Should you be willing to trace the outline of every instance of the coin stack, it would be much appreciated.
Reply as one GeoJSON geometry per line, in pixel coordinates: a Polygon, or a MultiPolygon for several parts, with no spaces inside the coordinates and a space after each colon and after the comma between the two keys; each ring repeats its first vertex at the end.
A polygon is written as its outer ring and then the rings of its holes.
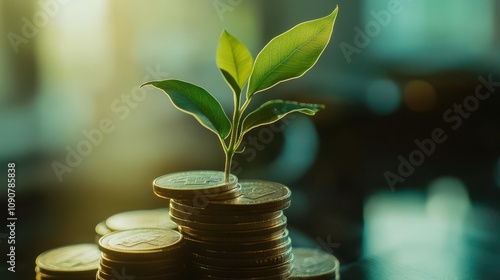
{"type": "Polygon", "coordinates": [[[141,229],[136,229],[117,231],[107,234],[99,240],[99,247],[102,252],[99,268],[95,279],[102,280],[122,279],[149,280],[153,280],[160,279],[164,280],[173,279],[183,279],[186,261],[185,257],[185,243],[181,234],[177,231],[165,229],[143,228],[141,229]]]}
{"type": "Polygon", "coordinates": [[[102,236],[115,231],[132,229],[143,228],[151,228],[170,229],[177,230],[177,224],[171,221],[169,215],[169,210],[166,208],[159,208],[161,209],[141,210],[129,211],[120,213],[113,215],[96,225],[95,230],[97,235],[95,239],[99,240],[102,236]]]}
{"type": "Polygon", "coordinates": [[[93,244],[77,244],[57,248],[47,251],[39,255],[35,261],[36,265],[35,270],[37,280],[43,280],[47,279],[56,280],[91,280],[95,279],[99,264],[100,252],[97,245],[93,244]]]}
{"type": "Polygon", "coordinates": [[[170,215],[172,220],[179,225],[179,231],[184,235],[190,255],[190,279],[285,279],[290,276],[293,266],[293,258],[291,242],[286,229],[286,218],[283,214],[283,210],[290,206],[291,193],[288,188],[280,184],[272,182],[252,180],[237,182],[237,178],[232,176],[228,183],[224,183],[222,173],[208,171],[204,174],[195,171],[182,174],[172,174],[160,177],[153,182],[154,192],[161,197],[170,198],[170,215]],[[228,193],[236,192],[237,188],[238,197],[227,198],[228,193]]]}
{"type": "Polygon", "coordinates": [[[308,279],[323,280],[340,279],[340,274],[339,270],[340,264],[336,257],[328,253],[318,249],[302,248],[293,248],[294,260],[294,267],[292,275],[288,280],[301,280],[308,279]]]}

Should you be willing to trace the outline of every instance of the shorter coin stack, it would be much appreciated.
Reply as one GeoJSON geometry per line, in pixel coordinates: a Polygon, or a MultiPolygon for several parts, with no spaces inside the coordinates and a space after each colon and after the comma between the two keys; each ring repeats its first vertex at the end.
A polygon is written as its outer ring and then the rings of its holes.
{"type": "Polygon", "coordinates": [[[143,228],[151,228],[170,229],[177,230],[177,225],[169,219],[169,208],[158,208],[160,209],[141,210],[129,211],[120,213],[113,215],[96,225],[95,229],[97,236],[97,240],[106,234],[116,231],[123,230],[143,228]]]}
{"type": "Polygon", "coordinates": [[[39,255],[35,261],[36,265],[35,270],[37,280],[43,280],[47,279],[56,280],[94,280],[99,264],[100,252],[96,244],[77,244],[56,248],[45,252],[39,255]]]}
{"type": "Polygon", "coordinates": [[[256,180],[236,182],[236,177],[232,177],[228,184],[223,182],[222,174],[215,172],[201,175],[197,172],[191,172],[180,177],[176,174],[165,175],[155,180],[153,184],[155,193],[162,197],[170,199],[170,218],[179,225],[179,231],[184,235],[190,252],[190,279],[285,279],[291,275],[293,264],[293,258],[291,242],[286,229],[286,218],[282,212],[290,205],[291,191],[286,187],[277,183],[256,180]],[[227,198],[226,195],[237,188],[238,196],[233,198],[227,198]]]}
{"type": "Polygon", "coordinates": [[[325,280],[340,279],[340,271],[339,273],[340,263],[336,257],[323,251],[317,249],[303,248],[293,248],[294,260],[294,269],[292,275],[288,280],[302,280],[306,279],[325,280]]]}
{"type": "Polygon", "coordinates": [[[160,279],[164,280],[173,279],[183,279],[186,261],[185,262],[184,241],[182,235],[178,232],[173,230],[161,229],[144,228],[112,232],[106,235],[99,240],[99,247],[102,252],[99,269],[96,276],[98,280],[126,279],[145,280],[153,280],[160,279]]]}

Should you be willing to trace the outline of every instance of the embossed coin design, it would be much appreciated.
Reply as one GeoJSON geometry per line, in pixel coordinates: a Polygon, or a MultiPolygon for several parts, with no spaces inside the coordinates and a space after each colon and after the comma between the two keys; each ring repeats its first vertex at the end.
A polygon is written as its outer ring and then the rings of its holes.
{"type": "Polygon", "coordinates": [[[186,172],[181,172],[164,175],[157,178],[153,181],[153,190],[158,196],[175,199],[190,199],[198,195],[204,195],[208,197],[215,196],[220,193],[227,192],[238,187],[237,184],[237,177],[233,175],[230,175],[229,182],[224,182],[224,173],[219,171],[190,171],[186,172]]]}
{"type": "Polygon", "coordinates": [[[338,278],[340,265],[337,259],[332,255],[318,249],[302,248],[293,248],[292,252],[294,256],[294,268],[290,280],[322,279],[327,279],[338,278]]]}
{"type": "Polygon", "coordinates": [[[70,276],[72,275],[91,274],[96,272],[98,268],[101,253],[96,244],[88,244],[83,244],[71,245],[53,249],[40,254],[35,261],[39,272],[50,275],[66,275],[70,276]]]}
{"type": "Polygon", "coordinates": [[[176,249],[181,246],[183,242],[182,236],[178,231],[163,229],[131,229],[133,230],[117,231],[109,234],[103,237],[99,240],[99,246],[100,250],[110,256],[116,256],[122,258],[144,259],[153,258],[168,254],[172,249],[176,249]]]}
{"type": "Polygon", "coordinates": [[[118,279],[116,272],[122,272],[125,268],[128,275],[136,279],[151,280],[160,279],[164,280],[175,279],[184,279],[183,276],[186,263],[185,254],[184,240],[178,231],[164,229],[150,228],[148,229],[136,229],[113,232],[101,238],[99,242],[99,246],[102,252],[99,268],[96,279],[109,280],[118,279]]]}
{"type": "MultiPolygon", "coordinates": [[[[262,210],[270,208],[274,211],[281,210],[287,207],[291,199],[291,191],[285,186],[281,184],[269,181],[255,180],[243,180],[239,182],[242,186],[241,195],[234,199],[218,201],[209,201],[204,208],[209,209],[223,209],[229,211],[233,210],[237,211],[250,210],[262,210]]],[[[190,205],[188,200],[185,204],[190,205]]]]}

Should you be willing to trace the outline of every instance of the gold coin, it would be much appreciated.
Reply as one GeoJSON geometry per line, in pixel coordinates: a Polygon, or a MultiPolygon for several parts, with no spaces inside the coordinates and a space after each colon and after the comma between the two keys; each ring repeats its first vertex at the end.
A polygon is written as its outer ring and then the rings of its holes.
{"type": "Polygon", "coordinates": [[[155,269],[159,267],[176,266],[185,264],[185,254],[181,253],[176,256],[176,258],[169,258],[153,260],[149,259],[145,260],[122,260],[116,259],[103,253],[102,252],[100,263],[101,266],[110,267],[139,267],[145,269],[155,269]]]}
{"type": "Polygon", "coordinates": [[[186,172],[181,172],[164,175],[157,178],[153,181],[153,191],[160,196],[168,198],[185,199],[189,199],[196,196],[205,197],[215,196],[218,194],[237,188],[237,177],[233,175],[230,175],[229,182],[224,182],[224,172],[216,171],[190,171],[186,172]]]}
{"type": "Polygon", "coordinates": [[[285,251],[275,255],[258,257],[256,258],[224,258],[224,256],[221,256],[218,258],[209,257],[194,253],[191,254],[192,261],[196,263],[211,267],[215,267],[231,269],[236,268],[260,268],[273,267],[287,263],[291,262],[293,258],[292,251],[291,247],[285,251]]]}
{"type": "Polygon", "coordinates": [[[211,223],[226,224],[241,223],[256,222],[264,220],[272,219],[282,215],[283,211],[264,212],[258,211],[260,212],[255,211],[244,213],[233,213],[233,215],[227,215],[227,213],[224,215],[218,215],[212,214],[208,211],[203,211],[203,213],[195,214],[179,210],[175,206],[171,204],[170,210],[170,214],[178,218],[193,221],[204,223],[211,223]]]}
{"type": "Polygon", "coordinates": [[[338,276],[340,265],[336,257],[323,251],[317,249],[303,248],[293,248],[294,260],[294,268],[290,279],[295,280],[304,279],[331,279],[338,276]]]}
{"type": "Polygon", "coordinates": [[[93,276],[98,279],[107,280],[127,279],[146,280],[176,280],[183,279],[184,271],[175,271],[165,274],[155,275],[149,276],[135,275],[131,273],[128,273],[126,269],[118,272],[116,269],[114,273],[108,273],[101,270],[98,271],[96,276],[93,276]]]}
{"type": "MultiPolygon", "coordinates": [[[[267,214],[273,212],[280,211],[289,207],[291,203],[290,201],[277,205],[273,208],[257,209],[244,209],[242,210],[237,206],[233,209],[214,208],[216,209],[208,208],[198,207],[186,204],[185,205],[186,201],[170,200],[170,208],[174,208],[178,210],[192,214],[199,215],[216,216],[220,216],[222,220],[227,217],[244,216],[253,216],[263,214],[267,214]]],[[[203,206],[205,207],[209,204],[207,203],[203,206]]]]}
{"type": "Polygon", "coordinates": [[[171,213],[171,219],[176,223],[181,226],[185,226],[190,228],[203,230],[214,231],[232,231],[245,230],[243,231],[262,229],[271,227],[283,221],[284,216],[281,212],[281,215],[270,219],[253,222],[227,224],[209,223],[203,223],[192,220],[181,219],[177,217],[171,213]]]}
{"type": "Polygon", "coordinates": [[[113,231],[106,226],[106,221],[103,221],[96,225],[95,230],[97,234],[98,235],[102,237],[108,233],[112,232],[113,231]]]}
{"type": "Polygon", "coordinates": [[[210,237],[210,236],[215,237],[237,237],[235,238],[243,237],[247,237],[262,236],[275,233],[276,232],[282,232],[286,228],[287,222],[287,218],[283,215],[274,223],[268,227],[256,229],[242,230],[207,230],[197,229],[185,226],[180,226],[183,232],[210,237]]]}
{"type": "MultiPolygon", "coordinates": [[[[291,199],[291,191],[285,186],[281,184],[269,181],[253,180],[243,180],[239,182],[242,186],[241,195],[234,199],[218,201],[211,201],[207,202],[204,208],[209,209],[216,209],[228,211],[262,210],[266,209],[281,210],[287,208],[291,199]]],[[[189,201],[182,201],[181,203],[194,207],[189,201]]]]}
{"type": "Polygon", "coordinates": [[[169,200],[171,199],[186,200],[191,201],[191,204],[196,205],[201,207],[210,201],[225,200],[232,199],[238,197],[241,193],[241,189],[242,189],[240,184],[236,184],[235,188],[222,192],[213,191],[212,189],[206,189],[195,192],[195,194],[185,192],[181,194],[174,196],[167,197],[162,194],[155,191],[154,192],[158,197],[169,200]]]}
{"type": "Polygon", "coordinates": [[[36,258],[35,262],[40,272],[40,273],[52,275],[83,274],[95,273],[99,265],[100,253],[99,248],[94,244],[79,244],[75,245],[71,245],[57,248],[45,252],[41,254],[36,258]]]}
{"type": "Polygon", "coordinates": [[[232,236],[204,235],[204,232],[195,231],[191,230],[186,231],[185,228],[180,227],[180,232],[185,236],[191,239],[195,239],[203,241],[222,243],[244,243],[261,242],[276,238],[284,234],[284,230],[270,232],[265,234],[254,235],[242,236],[232,236]]]}
{"type": "Polygon", "coordinates": [[[185,263],[176,264],[176,265],[152,267],[149,266],[147,267],[127,265],[129,266],[108,266],[101,263],[99,269],[101,271],[107,274],[113,274],[113,271],[121,271],[125,269],[128,274],[144,277],[147,276],[154,276],[172,273],[172,272],[179,271],[184,269],[185,263]]]}
{"type": "Polygon", "coordinates": [[[237,243],[228,243],[223,239],[216,241],[207,241],[201,240],[194,238],[185,235],[184,237],[187,242],[187,246],[192,252],[196,252],[198,250],[208,250],[230,252],[238,252],[254,250],[263,250],[283,245],[285,243],[289,240],[289,233],[286,229],[280,234],[275,237],[261,240],[253,241],[245,241],[237,243]]]}
{"type": "Polygon", "coordinates": [[[195,279],[202,280],[231,280],[235,279],[242,280],[282,280],[289,279],[290,275],[291,275],[291,271],[286,271],[286,272],[279,274],[274,275],[265,277],[254,277],[240,278],[242,277],[234,278],[220,277],[209,275],[200,275],[195,279]]]}
{"type": "Polygon", "coordinates": [[[95,279],[96,272],[94,271],[87,273],[78,273],[56,274],[48,274],[42,273],[38,267],[35,267],[36,276],[35,279],[40,280],[47,280],[45,279],[54,280],[84,280],[95,279]]]}
{"type": "Polygon", "coordinates": [[[181,234],[177,231],[164,229],[130,229],[132,230],[118,231],[106,235],[99,240],[99,247],[101,251],[111,257],[119,259],[149,259],[162,258],[175,253],[180,250],[183,244],[183,239],[181,234]]]}
{"type": "Polygon", "coordinates": [[[106,221],[106,226],[112,231],[132,229],[141,228],[150,228],[173,229],[177,229],[177,224],[170,220],[169,211],[166,207],[161,209],[128,211],[116,214],[110,217],[106,221]]]}
{"type": "Polygon", "coordinates": [[[284,253],[292,248],[291,238],[288,238],[285,242],[276,246],[270,246],[265,249],[256,250],[252,249],[236,251],[237,252],[228,251],[224,250],[224,246],[219,244],[219,248],[214,248],[218,250],[200,249],[191,249],[191,252],[207,257],[218,258],[241,259],[256,259],[256,258],[273,256],[284,253]]]}
{"type": "Polygon", "coordinates": [[[194,275],[199,276],[204,276],[208,275],[216,277],[222,277],[239,279],[250,278],[252,279],[260,277],[265,277],[276,276],[284,274],[288,274],[293,268],[293,256],[291,259],[281,265],[272,267],[264,268],[253,268],[255,269],[248,268],[244,269],[230,268],[223,268],[201,265],[197,263],[193,263],[190,269],[194,275]]]}

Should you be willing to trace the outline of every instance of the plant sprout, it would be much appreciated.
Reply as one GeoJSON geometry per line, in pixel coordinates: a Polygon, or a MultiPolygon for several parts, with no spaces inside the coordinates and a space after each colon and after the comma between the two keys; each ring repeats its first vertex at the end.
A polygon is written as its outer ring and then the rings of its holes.
{"type": "Polygon", "coordinates": [[[181,111],[191,115],[202,125],[217,135],[225,154],[224,180],[228,182],[229,178],[233,156],[237,153],[245,134],[257,127],[276,122],[291,113],[297,112],[307,115],[313,115],[325,106],[318,104],[299,103],[294,101],[272,100],[266,102],[250,113],[244,114],[254,95],[270,88],[280,83],[300,77],[315,65],[330,40],[338,10],[338,6],[332,13],[325,17],[301,23],[272,39],[260,52],[254,60],[248,48],[236,38],[224,30],[220,37],[216,55],[217,65],[221,72],[224,79],[233,92],[234,106],[232,121],[227,116],[218,100],[205,89],[191,83],[175,79],[147,82],[141,86],[151,85],[165,92],[175,107],[181,111]],[[245,88],[244,98],[241,96],[245,88]]]}

